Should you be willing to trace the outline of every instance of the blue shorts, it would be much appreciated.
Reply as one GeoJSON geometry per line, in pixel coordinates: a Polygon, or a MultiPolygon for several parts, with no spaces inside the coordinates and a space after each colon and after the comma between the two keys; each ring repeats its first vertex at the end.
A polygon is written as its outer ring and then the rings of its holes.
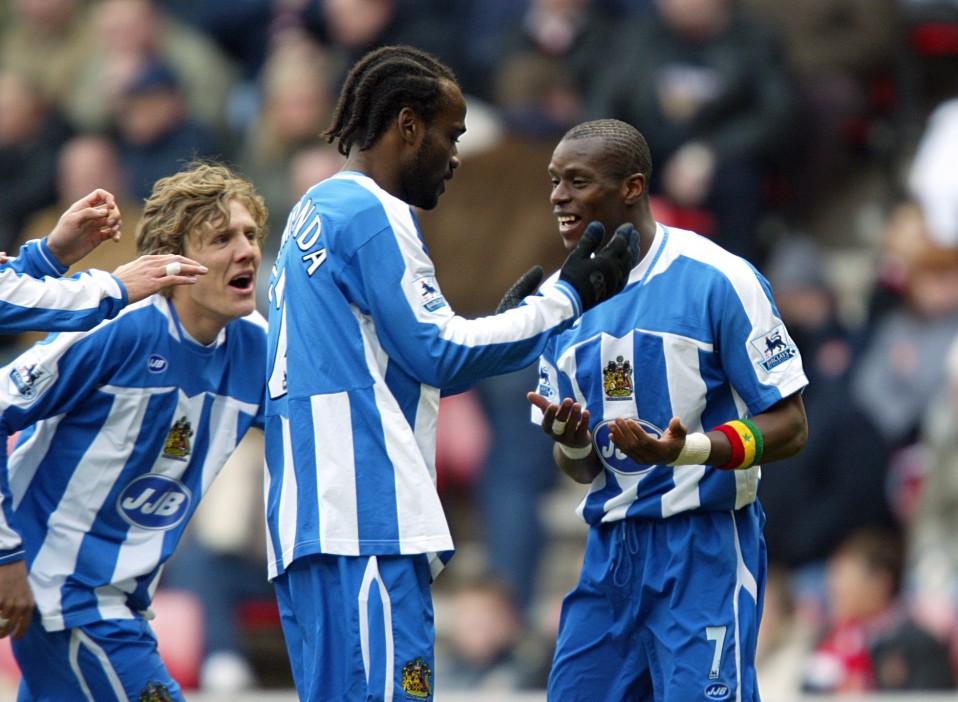
{"type": "Polygon", "coordinates": [[[342,556],[314,555],[296,559],[274,582],[295,684],[301,702],[331,702],[432,700],[435,638],[430,571],[426,555],[396,556],[342,556]]]}
{"type": "Polygon", "coordinates": [[[766,551],[761,529],[764,518],[757,502],[737,511],[678,515],[661,520],[626,520],[590,528],[580,580],[563,602],[557,646],[548,686],[549,702],[616,702],[624,700],[643,702],[689,702],[693,700],[759,702],[754,660],[766,570],[766,551]]]}
{"type": "Polygon", "coordinates": [[[141,619],[102,621],[58,632],[45,632],[36,616],[22,640],[12,642],[13,651],[22,674],[17,702],[180,702],[184,700],[179,685],[172,679],[158,652],[156,638],[149,624],[141,619]]]}

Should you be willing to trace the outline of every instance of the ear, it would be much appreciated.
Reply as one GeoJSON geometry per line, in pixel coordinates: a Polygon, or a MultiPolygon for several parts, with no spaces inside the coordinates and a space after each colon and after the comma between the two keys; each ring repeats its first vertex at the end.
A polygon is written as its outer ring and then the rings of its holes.
{"type": "Polygon", "coordinates": [[[621,189],[624,203],[629,206],[634,204],[646,193],[647,187],[647,179],[645,175],[641,173],[635,173],[625,178],[622,183],[621,189]]]}
{"type": "Polygon", "coordinates": [[[423,124],[421,119],[417,113],[408,107],[403,107],[400,111],[397,117],[397,124],[401,138],[407,143],[411,145],[416,143],[423,131],[423,124]]]}

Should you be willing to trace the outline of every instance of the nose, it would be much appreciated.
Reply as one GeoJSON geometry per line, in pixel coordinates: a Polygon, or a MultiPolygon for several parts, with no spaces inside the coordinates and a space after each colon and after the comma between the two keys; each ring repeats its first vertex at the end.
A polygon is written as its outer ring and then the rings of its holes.
{"type": "Polygon", "coordinates": [[[456,169],[461,165],[461,158],[457,150],[452,156],[449,161],[450,169],[454,171],[456,169]]]}
{"type": "Polygon", "coordinates": [[[561,181],[553,187],[550,196],[550,201],[553,205],[569,201],[571,198],[568,190],[561,181]]]}

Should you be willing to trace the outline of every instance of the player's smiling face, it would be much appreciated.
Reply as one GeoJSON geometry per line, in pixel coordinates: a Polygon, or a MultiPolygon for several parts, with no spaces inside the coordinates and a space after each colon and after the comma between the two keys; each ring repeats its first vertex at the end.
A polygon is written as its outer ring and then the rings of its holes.
{"type": "Polygon", "coordinates": [[[187,236],[184,254],[208,267],[208,273],[199,277],[194,285],[178,286],[174,289],[173,298],[179,318],[191,335],[202,343],[211,343],[222,328],[230,321],[250,314],[255,308],[255,282],[262,255],[257,238],[257,226],[247,207],[237,200],[232,200],[229,207],[230,215],[229,221],[215,221],[198,227],[187,236]]]}
{"type": "Polygon", "coordinates": [[[624,180],[609,175],[604,169],[605,141],[598,136],[559,142],[555,150],[548,168],[552,184],[551,202],[566,249],[574,249],[590,221],[598,221],[605,225],[607,240],[619,225],[632,219],[624,200],[626,184],[624,180]]]}

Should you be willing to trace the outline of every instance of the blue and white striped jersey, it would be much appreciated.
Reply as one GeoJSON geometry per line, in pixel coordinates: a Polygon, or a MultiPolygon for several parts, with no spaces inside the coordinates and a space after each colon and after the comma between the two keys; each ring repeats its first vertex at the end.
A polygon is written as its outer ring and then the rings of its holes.
{"type": "Polygon", "coordinates": [[[577,292],[561,281],[533,303],[497,316],[467,320],[456,315],[444,299],[414,215],[407,204],[385,192],[365,175],[343,172],[313,187],[291,211],[269,287],[268,395],[266,405],[267,511],[270,578],[280,574],[296,558],[310,554],[368,555],[425,553],[451,555],[453,544],[436,489],[435,440],[440,389],[466,385],[484,377],[529,366],[541,354],[550,332],[568,327],[582,310],[577,292]]]}
{"type": "Polygon", "coordinates": [[[0,267],[0,332],[10,334],[31,331],[71,331],[88,329],[105,319],[114,317],[127,302],[127,291],[119,280],[106,272],[94,270],[79,273],[67,279],[60,278],[68,269],[58,262],[49,250],[46,239],[30,241],[22,247],[18,256],[0,267]]]}
{"type": "Polygon", "coordinates": [[[110,618],[130,618],[149,607],[163,562],[170,556],[199,501],[250,425],[263,427],[266,323],[259,313],[228,323],[212,346],[203,346],[188,338],[167,298],[155,294],[88,332],[62,333],[35,345],[0,371],[0,419],[6,432],[22,431],[3,480],[3,522],[0,526],[0,556],[9,561],[26,556],[30,582],[45,629],[52,631],[110,618]]]}
{"type": "MultiPolygon", "coordinates": [[[[755,501],[761,467],[728,472],[702,465],[672,467],[638,465],[616,450],[609,438],[609,423],[617,417],[635,419],[650,435],[661,436],[673,416],[679,416],[691,432],[708,430],[731,419],[758,414],[807,385],[801,357],[779,316],[768,283],[748,262],[731,254],[697,233],[659,226],[650,251],[632,271],[627,288],[616,297],[586,312],[575,326],[551,339],[541,359],[538,393],[556,403],[569,396],[589,409],[594,445],[603,467],[577,511],[589,525],[631,517],[662,518],[686,511],[733,510],[755,501]]],[[[533,408],[533,422],[541,424],[541,412],[533,408]]]]}

